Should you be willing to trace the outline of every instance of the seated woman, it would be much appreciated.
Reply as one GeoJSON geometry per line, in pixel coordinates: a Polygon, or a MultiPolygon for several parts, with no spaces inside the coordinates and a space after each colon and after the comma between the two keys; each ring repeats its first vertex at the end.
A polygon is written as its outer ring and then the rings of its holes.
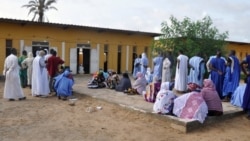
{"type": "Polygon", "coordinates": [[[170,90],[170,82],[163,82],[161,85],[160,91],[158,92],[155,103],[154,102],[153,110],[155,113],[162,114],[167,114],[171,115],[172,113],[173,108],[174,104],[174,100],[177,96],[170,90]]]}
{"type": "Polygon", "coordinates": [[[116,85],[115,90],[120,92],[124,92],[124,91],[129,89],[130,87],[131,89],[131,82],[129,77],[127,73],[123,73],[123,76],[120,81],[118,85],[116,85]]]}
{"type": "Polygon", "coordinates": [[[137,74],[137,78],[132,85],[132,88],[128,90],[128,94],[138,94],[142,95],[142,92],[146,90],[147,82],[143,74],[144,73],[138,72],[137,74]]]}
{"type": "Polygon", "coordinates": [[[160,91],[161,87],[161,80],[160,82],[156,76],[153,81],[154,82],[148,83],[150,84],[146,86],[146,90],[147,91],[143,92],[143,95],[145,99],[147,102],[151,102],[154,103],[156,99],[157,93],[160,91]]]}
{"type": "Polygon", "coordinates": [[[73,88],[74,81],[70,72],[67,68],[63,73],[59,75],[54,78],[55,82],[54,83],[54,89],[58,97],[58,99],[62,99],[61,98],[66,101],[67,97],[72,96],[72,86],[73,88]]]}
{"type": "Polygon", "coordinates": [[[197,90],[199,88],[193,88],[197,85],[192,85],[192,87],[193,91],[182,95],[178,97],[174,100],[174,103],[173,114],[180,118],[187,119],[191,119],[198,120],[202,124],[207,116],[208,110],[208,108],[205,101],[202,96],[197,90]]]}
{"type": "Polygon", "coordinates": [[[102,71],[97,72],[96,74],[94,74],[92,79],[88,84],[88,88],[102,88],[106,87],[106,79],[104,75],[104,72],[102,71]]]}
{"type": "Polygon", "coordinates": [[[115,89],[118,84],[119,84],[120,79],[118,74],[114,71],[111,71],[107,74],[109,74],[109,77],[107,79],[107,84],[108,88],[113,89],[115,89]]]}
{"type": "Polygon", "coordinates": [[[222,104],[221,100],[217,92],[213,82],[211,81],[213,80],[208,79],[204,79],[203,83],[204,87],[202,89],[200,94],[204,97],[203,98],[205,101],[207,105],[208,109],[208,116],[218,116],[223,115],[223,111],[222,104]]]}

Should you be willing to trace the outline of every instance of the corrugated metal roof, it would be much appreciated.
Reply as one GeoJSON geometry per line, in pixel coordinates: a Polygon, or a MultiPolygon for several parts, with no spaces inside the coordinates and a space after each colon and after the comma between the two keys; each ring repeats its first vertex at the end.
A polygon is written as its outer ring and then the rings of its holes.
{"type": "Polygon", "coordinates": [[[13,19],[5,18],[0,18],[0,22],[19,23],[17,24],[25,25],[29,25],[27,24],[33,25],[37,25],[52,26],[59,27],[64,29],[73,28],[77,28],[93,30],[99,32],[117,32],[124,33],[129,35],[140,34],[142,35],[154,37],[162,35],[161,33],[144,32],[138,31],[127,30],[117,29],[106,28],[96,27],[86,26],[70,24],[55,23],[45,22],[30,21],[26,20],[13,19]]]}

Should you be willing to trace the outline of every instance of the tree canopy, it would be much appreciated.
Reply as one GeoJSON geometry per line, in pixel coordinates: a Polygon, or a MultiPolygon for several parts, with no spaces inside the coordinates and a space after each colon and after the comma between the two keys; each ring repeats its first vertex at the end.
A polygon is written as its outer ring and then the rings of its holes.
{"type": "Polygon", "coordinates": [[[178,21],[175,17],[171,16],[170,19],[170,23],[169,23],[165,21],[161,23],[162,28],[161,30],[163,34],[162,35],[154,44],[153,47],[153,51],[156,52],[161,52],[172,51],[173,55],[177,55],[178,51],[181,50],[188,56],[191,57],[199,53],[202,53],[203,57],[207,58],[211,55],[215,55],[217,50],[225,51],[224,47],[225,47],[226,43],[225,40],[228,36],[228,32],[227,31],[223,33],[219,33],[219,30],[215,27],[212,26],[213,22],[209,16],[204,17],[202,20],[195,21],[191,21],[191,19],[186,17],[182,20],[184,21],[178,21]]]}
{"type": "Polygon", "coordinates": [[[56,3],[56,0],[30,0],[28,4],[21,6],[24,7],[29,8],[29,12],[28,15],[32,13],[34,14],[32,20],[33,21],[37,20],[39,22],[44,22],[45,20],[45,12],[51,9],[57,10],[57,8],[51,5],[54,3],[56,3]]]}

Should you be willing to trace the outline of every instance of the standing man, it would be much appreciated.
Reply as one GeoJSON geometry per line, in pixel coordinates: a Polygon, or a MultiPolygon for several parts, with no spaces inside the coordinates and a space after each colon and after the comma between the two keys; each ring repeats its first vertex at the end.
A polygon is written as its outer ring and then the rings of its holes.
{"type": "Polygon", "coordinates": [[[199,85],[201,88],[203,84],[203,78],[205,71],[205,67],[204,60],[205,59],[201,58],[201,56],[199,52],[197,55],[190,58],[189,62],[189,66],[191,66],[189,73],[189,78],[188,82],[194,83],[199,85]]]}
{"type": "Polygon", "coordinates": [[[188,74],[188,60],[189,58],[185,55],[183,55],[183,51],[181,49],[179,52],[179,56],[177,57],[177,61],[175,77],[175,84],[174,86],[175,90],[179,91],[180,92],[185,92],[187,90],[188,74]]]}
{"type": "Polygon", "coordinates": [[[34,57],[33,59],[33,53],[31,52],[28,53],[28,58],[25,59],[22,63],[22,68],[27,68],[27,81],[28,79],[27,84],[31,89],[32,75],[32,65],[34,57]]]}
{"type": "Polygon", "coordinates": [[[158,55],[158,56],[153,59],[154,68],[153,73],[153,78],[157,78],[157,81],[160,81],[162,78],[162,72],[163,58],[159,52],[158,55]]]}
{"type": "Polygon", "coordinates": [[[20,77],[21,84],[22,88],[25,88],[27,85],[27,68],[23,68],[22,66],[22,62],[27,58],[27,51],[25,50],[22,51],[22,57],[21,55],[18,59],[18,63],[20,67],[21,68],[19,73],[20,77]]]}
{"type": "Polygon", "coordinates": [[[247,78],[245,79],[247,79],[246,86],[243,98],[243,102],[242,107],[243,108],[246,113],[247,111],[247,119],[250,120],[250,55],[247,55],[245,60],[242,61],[241,66],[242,69],[244,74],[245,74],[247,78]]]}
{"type": "Polygon", "coordinates": [[[19,72],[20,68],[18,63],[17,52],[15,48],[12,48],[11,50],[11,54],[5,59],[3,75],[5,75],[6,79],[5,82],[4,93],[3,98],[8,99],[10,100],[8,101],[14,101],[15,99],[24,100],[27,98],[25,97],[20,84],[20,79],[19,72]]]}
{"type": "Polygon", "coordinates": [[[223,99],[223,84],[224,80],[225,68],[226,62],[221,57],[221,51],[217,51],[217,53],[216,57],[211,59],[209,66],[209,67],[211,71],[211,79],[215,85],[217,91],[221,99],[223,99]]]}
{"type": "Polygon", "coordinates": [[[32,76],[32,96],[41,97],[46,97],[48,96],[50,92],[49,88],[48,73],[47,75],[46,65],[44,57],[45,53],[42,49],[38,54],[33,61],[33,64],[32,69],[33,67],[32,76]]]}
{"type": "Polygon", "coordinates": [[[136,53],[135,57],[136,55],[136,58],[134,62],[133,78],[136,79],[138,78],[136,76],[137,72],[140,72],[140,65],[141,59],[141,55],[138,56],[136,53]]]}
{"type": "Polygon", "coordinates": [[[240,79],[240,64],[238,59],[235,55],[235,50],[231,50],[229,56],[227,60],[226,74],[225,75],[223,87],[223,96],[227,98],[225,98],[226,101],[230,101],[231,97],[231,96],[236,89],[239,85],[240,79]]]}
{"type": "Polygon", "coordinates": [[[148,59],[145,53],[142,53],[141,64],[141,71],[143,75],[144,77],[145,75],[147,70],[148,64],[148,59]]]}
{"type": "Polygon", "coordinates": [[[52,56],[48,58],[47,64],[47,68],[49,75],[49,85],[51,93],[53,90],[52,85],[53,79],[57,74],[58,76],[59,71],[58,69],[59,65],[63,64],[65,62],[59,57],[57,57],[57,53],[58,52],[54,51],[52,52],[52,56]]]}

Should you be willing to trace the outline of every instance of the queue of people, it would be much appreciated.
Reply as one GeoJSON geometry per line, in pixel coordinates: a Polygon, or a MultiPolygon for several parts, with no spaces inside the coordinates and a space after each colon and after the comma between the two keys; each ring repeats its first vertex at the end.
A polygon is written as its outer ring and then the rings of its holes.
{"type": "MultiPolygon", "coordinates": [[[[33,53],[29,52],[27,57],[27,52],[23,49],[22,54],[18,59],[16,49],[12,47],[11,53],[5,60],[4,70],[3,73],[6,79],[5,82],[5,88],[4,97],[10,101],[20,100],[24,100],[26,99],[21,88],[30,87],[32,96],[37,97],[41,97],[45,98],[49,96],[54,89],[57,94],[62,94],[61,92],[63,88],[58,86],[59,84],[67,82],[71,80],[58,81],[63,78],[55,79],[59,73],[58,66],[64,63],[64,62],[60,57],[56,56],[56,51],[52,49],[50,51],[51,55],[48,55],[48,52],[45,50],[41,50],[37,51],[35,57],[33,57],[33,53]],[[56,83],[57,87],[52,86],[53,79],[56,83]]],[[[68,89],[72,92],[72,84],[67,83],[68,89]]],[[[72,94],[68,90],[66,93],[72,94]]]]}
{"type": "MultiPolygon", "coordinates": [[[[148,62],[148,58],[144,52],[141,56],[135,59],[133,74],[134,82],[132,83],[129,77],[128,73],[123,73],[121,77],[113,71],[107,72],[100,70],[94,74],[88,85],[89,88],[108,88],[131,95],[137,94],[142,96],[147,102],[154,103],[153,111],[160,114],[168,114],[183,118],[194,119],[203,123],[207,116],[219,116],[223,114],[222,101],[230,101],[234,105],[242,107],[247,113],[250,120],[250,98],[249,94],[250,88],[250,54],[240,63],[235,55],[235,51],[231,51],[227,58],[223,58],[219,50],[216,55],[210,57],[206,64],[204,59],[198,54],[190,58],[180,50],[175,63],[169,54],[164,57],[159,54],[153,60],[153,68],[151,72],[148,62]],[[246,83],[245,87],[239,86],[241,69],[246,76],[246,83]],[[208,78],[204,78],[205,65],[210,74],[208,78]],[[176,64],[175,75],[172,75],[173,64],[176,64]]],[[[22,100],[26,99],[22,91],[21,87],[30,86],[32,95],[38,97],[47,97],[51,91],[55,91],[59,99],[65,99],[72,94],[72,88],[74,81],[69,70],[65,70],[61,75],[58,75],[58,65],[65,63],[58,57],[55,51],[50,51],[51,55],[46,55],[44,50],[38,51],[35,58],[29,51],[27,58],[27,52],[23,51],[22,56],[18,59],[16,55],[16,51],[13,47],[12,54],[6,58],[3,72],[6,78],[4,97],[12,101],[16,99],[22,100]],[[12,86],[17,89],[9,89],[12,86]]]]}

